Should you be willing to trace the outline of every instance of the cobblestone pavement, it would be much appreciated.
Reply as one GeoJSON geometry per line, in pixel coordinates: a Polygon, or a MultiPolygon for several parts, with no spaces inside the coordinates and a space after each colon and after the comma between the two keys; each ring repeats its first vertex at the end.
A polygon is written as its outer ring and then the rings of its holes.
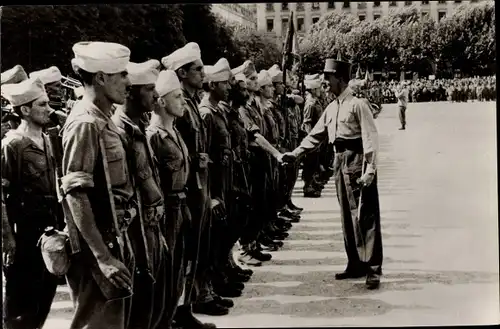
{"type": "MultiPolygon", "coordinates": [[[[293,202],[305,208],[301,222],[293,226],[282,250],[273,253],[273,259],[256,269],[242,296],[234,299],[235,305],[229,315],[220,317],[199,316],[202,320],[215,323],[220,327],[267,327],[374,326],[491,324],[500,322],[496,147],[496,103],[442,103],[410,104],[407,113],[407,131],[400,131],[396,105],[386,105],[377,122],[380,134],[379,182],[384,250],[384,273],[380,289],[376,291],[366,291],[363,280],[334,281],[334,273],[344,270],[346,261],[341,230],[340,215],[333,182],[327,185],[320,199],[306,199],[301,196],[302,182],[297,183],[293,202]]],[[[45,327],[52,329],[67,328],[73,310],[67,288],[63,286],[59,290],[50,318],[45,327]]]]}

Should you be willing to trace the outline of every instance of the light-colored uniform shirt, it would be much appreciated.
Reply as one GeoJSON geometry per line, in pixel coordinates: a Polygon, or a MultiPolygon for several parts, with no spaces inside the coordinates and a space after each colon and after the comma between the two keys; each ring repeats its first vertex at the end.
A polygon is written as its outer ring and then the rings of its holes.
{"type": "Polygon", "coordinates": [[[398,100],[398,106],[406,108],[407,106],[409,95],[408,89],[404,88],[400,91],[395,91],[395,96],[398,100]]]}
{"type": "Polygon", "coordinates": [[[365,155],[370,154],[372,159],[366,171],[367,173],[376,171],[377,156],[379,145],[377,128],[373,116],[369,101],[366,99],[353,96],[352,91],[348,86],[341,95],[328,106],[312,130],[304,139],[299,146],[294,152],[297,155],[305,150],[310,150],[316,148],[326,137],[331,144],[338,138],[345,139],[353,139],[362,138],[363,150],[365,155]]]}

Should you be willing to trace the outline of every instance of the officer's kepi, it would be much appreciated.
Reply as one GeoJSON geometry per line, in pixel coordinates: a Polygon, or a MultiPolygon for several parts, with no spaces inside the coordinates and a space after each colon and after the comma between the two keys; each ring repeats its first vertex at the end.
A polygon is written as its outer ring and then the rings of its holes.
{"type": "Polygon", "coordinates": [[[351,74],[351,64],[348,62],[337,59],[328,58],[325,62],[325,66],[323,72],[327,74],[329,74],[327,73],[333,74],[337,77],[342,77],[348,80],[351,74]]]}

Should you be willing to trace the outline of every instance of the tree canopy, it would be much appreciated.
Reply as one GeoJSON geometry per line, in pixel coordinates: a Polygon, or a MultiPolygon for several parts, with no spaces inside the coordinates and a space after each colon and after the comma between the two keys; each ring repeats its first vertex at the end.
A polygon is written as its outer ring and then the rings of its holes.
{"type": "Polygon", "coordinates": [[[72,75],[70,60],[73,56],[72,47],[76,42],[87,40],[116,42],[131,48],[131,61],[140,62],[153,58],[158,60],[189,42],[198,42],[202,51],[202,60],[207,64],[214,64],[220,57],[226,57],[232,65],[241,65],[245,59],[252,57],[256,62],[257,67],[268,68],[275,62],[280,60],[281,55],[275,41],[256,31],[236,30],[211,12],[210,5],[198,4],[177,4],[99,5],[15,6],[3,7],[1,24],[2,66],[3,71],[19,63],[29,72],[55,65],[66,75],[72,75]]]}
{"type": "Polygon", "coordinates": [[[458,69],[467,74],[480,72],[491,74],[496,66],[495,14],[493,1],[485,1],[475,4],[462,4],[450,15],[437,22],[430,17],[422,16],[415,6],[406,7],[392,10],[389,15],[374,21],[360,21],[352,15],[333,12],[325,15],[312,27],[303,39],[300,46],[306,72],[316,72],[321,69],[321,64],[326,57],[335,57],[339,51],[343,58],[370,70],[404,71],[435,70],[443,70],[449,68],[458,69]]]}

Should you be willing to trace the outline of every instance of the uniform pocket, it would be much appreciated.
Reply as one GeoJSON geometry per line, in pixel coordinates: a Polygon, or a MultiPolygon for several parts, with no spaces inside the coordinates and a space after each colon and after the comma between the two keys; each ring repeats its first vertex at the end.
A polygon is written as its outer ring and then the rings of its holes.
{"type": "Polygon", "coordinates": [[[172,172],[175,172],[180,171],[183,165],[183,159],[179,158],[169,158],[171,159],[167,159],[164,163],[164,165],[167,169],[168,170],[172,172]]]}
{"type": "Polygon", "coordinates": [[[25,174],[30,178],[37,179],[41,177],[48,169],[47,160],[45,154],[32,151],[27,151],[24,156],[25,160],[25,164],[24,168],[25,170],[25,174]]]}
{"type": "Polygon", "coordinates": [[[121,144],[117,144],[106,147],[106,154],[110,179],[110,184],[113,186],[118,186],[126,184],[127,180],[127,169],[125,160],[125,156],[123,148],[121,144]]]}

